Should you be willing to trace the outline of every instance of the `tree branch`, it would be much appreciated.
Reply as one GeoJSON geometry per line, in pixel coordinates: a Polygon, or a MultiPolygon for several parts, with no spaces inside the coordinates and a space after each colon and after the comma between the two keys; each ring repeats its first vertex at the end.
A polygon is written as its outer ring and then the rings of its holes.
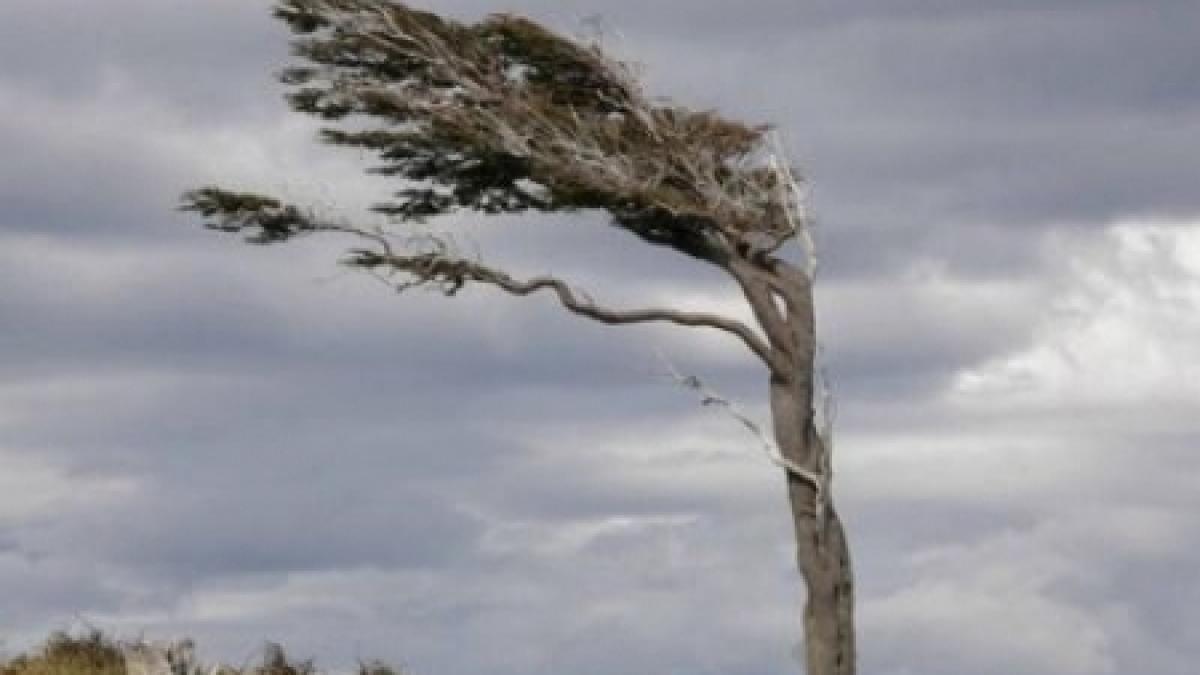
{"type": "Polygon", "coordinates": [[[814,515],[820,522],[824,517],[829,496],[830,473],[825,453],[821,453],[816,469],[808,469],[788,459],[757,422],[752,419],[733,401],[717,393],[706,385],[696,375],[684,375],[668,360],[660,353],[660,360],[664,363],[671,378],[680,386],[696,393],[702,406],[721,408],[747,430],[755,435],[765,456],[770,462],[796,478],[809,484],[814,489],[814,515]]]}
{"type": "MultiPolygon", "coordinates": [[[[449,254],[436,240],[433,249],[406,255],[387,250],[381,251],[355,250],[343,263],[375,272],[382,268],[408,275],[410,279],[396,286],[402,290],[414,285],[435,284],[450,296],[470,282],[487,284],[518,296],[525,296],[547,289],[553,292],[564,307],[570,312],[609,325],[662,322],[685,326],[716,329],[738,338],[769,367],[781,365],[768,344],[748,326],[736,320],[706,312],[688,312],[667,308],[617,309],[600,306],[557,277],[543,275],[524,280],[518,280],[504,272],[481,263],[449,254]]],[[[357,231],[352,228],[337,228],[341,231],[362,235],[378,243],[380,238],[373,233],[357,231]]]]}
{"type": "Polygon", "coordinates": [[[679,311],[667,308],[620,310],[603,307],[577,293],[565,282],[550,275],[520,281],[502,271],[454,254],[445,240],[433,235],[412,236],[395,243],[384,229],[369,230],[349,224],[334,222],[269,197],[208,187],[185,194],[182,210],[198,212],[210,221],[205,226],[219,231],[245,234],[251,243],[270,244],[320,232],[334,232],[353,235],[373,244],[373,249],[353,249],[341,263],[371,272],[399,290],[431,284],[451,296],[469,282],[489,284],[514,295],[525,296],[543,289],[551,289],[565,308],[573,313],[610,325],[657,322],[716,329],[737,337],[773,371],[786,371],[786,360],[772,350],[771,346],[744,323],[711,313],[679,311]],[[407,275],[402,281],[393,278],[396,274],[407,275]]]}

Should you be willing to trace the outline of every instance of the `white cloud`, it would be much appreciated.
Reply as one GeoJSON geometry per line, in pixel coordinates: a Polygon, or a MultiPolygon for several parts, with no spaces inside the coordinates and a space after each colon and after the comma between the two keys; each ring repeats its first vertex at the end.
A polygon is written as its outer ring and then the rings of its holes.
{"type": "Polygon", "coordinates": [[[954,275],[943,260],[927,259],[918,261],[897,278],[818,282],[817,289],[820,330],[830,349],[850,353],[884,354],[908,351],[917,348],[973,352],[986,351],[1022,338],[1035,311],[1034,305],[1042,290],[1038,279],[970,279],[954,275]]]}
{"type": "Polygon", "coordinates": [[[697,523],[698,517],[693,515],[655,516],[634,516],[612,516],[588,519],[576,519],[566,523],[552,523],[531,520],[498,522],[490,527],[479,542],[482,552],[504,555],[519,554],[563,558],[577,555],[608,538],[670,537],[672,530],[697,523]]]}
{"type": "Polygon", "coordinates": [[[61,514],[64,510],[84,507],[96,509],[108,504],[134,495],[138,487],[136,481],[128,477],[112,476],[79,475],[38,457],[34,452],[0,448],[0,526],[25,524],[61,514]]]}
{"type": "MultiPolygon", "coordinates": [[[[1142,653],[1160,653],[1163,672],[1180,672],[1177,654],[1150,631],[1130,629],[1148,621],[1170,624],[1175,611],[1126,588],[1122,575],[1152,575],[1163,566],[1190,566],[1198,527],[1193,517],[1200,493],[1182,486],[1200,481],[1200,459],[1194,452],[1200,433],[1193,416],[1200,403],[1200,228],[1190,223],[1120,223],[1097,233],[1060,233],[1045,240],[1046,279],[1029,343],[962,370],[917,418],[872,430],[851,431],[843,440],[842,494],[882,505],[924,504],[964,515],[991,508],[1010,515],[1007,526],[955,533],[945,528],[939,543],[911,547],[888,591],[863,600],[863,629],[871,657],[880,663],[939,662],[963,672],[996,673],[1019,672],[1088,673],[1121,672],[1142,653]]],[[[1192,573],[1165,580],[1184,595],[1196,594],[1200,580],[1192,573]]]]}
{"type": "Polygon", "coordinates": [[[1109,631],[1092,609],[1055,596],[1052,585],[1071,574],[1071,562],[1047,547],[1048,540],[1005,533],[976,547],[953,547],[925,554],[916,560],[917,578],[894,593],[864,601],[861,613],[863,634],[880,642],[870,650],[881,661],[908,659],[941,663],[960,672],[991,673],[1029,672],[1092,675],[1115,672],[1109,631]]]}
{"type": "Polygon", "coordinates": [[[1035,340],[1030,346],[959,375],[955,394],[965,403],[978,406],[1139,409],[1152,405],[1200,405],[1200,224],[1131,222],[1114,226],[1098,241],[1077,235],[1055,238],[1046,252],[1057,280],[1046,303],[1035,340]]]}
{"type": "MultiPolygon", "coordinates": [[[[525,434],[522,462],[542,476],[561,472],[582,472],[592,485],[604,485],[618,493],[622,490],[669,495],[692,495],[697,499],[741,508],[762,506],[764,501],[783,497],[770,491],[782,484],[782,473],[765,455],[758,438],[734,420],[715,410],[704,409],[673,417],[662,411],[651,420],[625,420],[616,429],[600,425],[580,426],[579,419],[567,424],[543,424],[525,434]]],[[[681,396],[683,407],[694,404],[687,392],[678,392],[664,385],[662,397],[681,396]]],[[[747,414],[765,419],[756,409],[747,414]]]]}
{"type": "MultiPolygon", "coordinates": [[[[861,616],[871,658],[882,663],[912,659],[937,661],[962,672],[993,673],[1027,672],[1092,673],[1127,672],[1126,665],[1140,661],[1137,653],[1158,653],[1165,672],[1180,672],[1178,654],[1138,622],[1155,612],[1147,600],[1121,589],[1120,571],[1163,560],[1185,559],[1196,529],[1187,513],[1118,504],[1088,503],[1036,515],[1036,524],[1002,529],[987,535],[915,551],[896,563],[906,569],[905,579],[889,592],[864,599],[861,616]]],[[[1174,578],[1177,593],[1194,594],[1194,579],[1174,578]]]]}

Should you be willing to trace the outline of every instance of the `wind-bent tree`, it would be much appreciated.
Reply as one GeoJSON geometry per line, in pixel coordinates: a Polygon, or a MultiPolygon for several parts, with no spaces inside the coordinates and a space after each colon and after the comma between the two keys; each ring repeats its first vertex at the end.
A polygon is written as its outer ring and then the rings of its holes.
{"type": "Polygon", "coordinates": [[[244,234],[250,243],[275,243],[314,233],[348,234],[358,242],[340,262],[383,278],[400,290],[433,286],[450,296],[470,283],[524,296],[547,290],[570,312],[608,324],[663,322],[722,331],[738,339],[766,367],[777,462],[785,468],[800,571],[808,589],[803,621],[808,675],[850,675],[855,672],[852,578],[846,537],[831,498],[831,443],[819,420],[812,285],[815,267],[797,180],[766,128],[647,98],[626,65],[607,58],[599,47],[564,38],[524,18],[498,14],[470,26],[386,0],[282,0],[273,11],[292,29],[294,52],[301,63],[281,73],[294,109],[331,122],[321,135],[324,142],[373,152],[381,163],[368,170],[396,178],[399,190],[374,209],[387,217],[385,226],[357,226],[270,197],[209,187],[186,193],[183,208],[201,213],[210,229],[244,234]],[[485,213],[586,211],[606,211],[616,228],[726,272],[744,295],[758,326],[719,315],[668,308],[618,309],[602,306],[564,281],[549,275],[520,280],[475,258],[460,255],[443,238],[404,232],[403,226],[464,209],[485,213]],[[801,253],[790,261],[783,247],[791,241],[801,253]]]}

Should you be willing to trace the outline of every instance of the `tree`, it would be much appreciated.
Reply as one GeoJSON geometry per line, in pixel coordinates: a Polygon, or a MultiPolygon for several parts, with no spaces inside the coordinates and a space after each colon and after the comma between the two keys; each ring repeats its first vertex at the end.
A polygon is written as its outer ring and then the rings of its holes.
{"type": "MultiPolygon", "coordinates": [[[[607,324],[662,322],[722,331],[738,339],[766,367],[774,446],[785,472],[799,568],[808,591],[803,622],[808,675],[854,674],[853,587],[847,543],[831,494],[831,442],[819,423],[813,296],[815,264],[797,179],[766,126],[751,126],[708,112],[650,100],[626,65],[608,58],[599,47],[567,39],[519,16],[495,15],[475,24],[463,24],[386,0],[281,0],[273,11],[292,29],[294,53],[302,63],[281,73],[293,109],[330,122],[320,135],[326,143],[369,151],[381,161],[369,171],[400,179],[400,189],[373,209],[387,217],[387,226],[357,226],[266,196],[208,186],[185,194],[183,209],[198,212],[212,230],[244,234],[250,243],[272,244],[315,233],[340,233],[357,239],[340,262],[380,277],[399,290],[431,286],[451,296],[468,284],[489,286],[521,297],[549,290],[567,311],[607,324]],[[720,315],[664,307],[630,310],[602,306],[561,279],[547,275],[523,280],[456,251],[444,237],[404,234],[402,226],[464,209],[485,213],[604,211],[618,229],[727,273],[752,309],[757,327],[720,315]]],[[[705,393],[693,377],[680,381],[705,393]]],[[[706,402],[724,402],[706,393],[706,402]]]]}

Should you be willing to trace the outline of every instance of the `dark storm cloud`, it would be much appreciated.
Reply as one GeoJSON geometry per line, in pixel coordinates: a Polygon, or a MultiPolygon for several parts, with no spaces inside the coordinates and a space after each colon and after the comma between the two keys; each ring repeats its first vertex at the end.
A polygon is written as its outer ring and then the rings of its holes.
{"type": "Polygon", "coordinates": [[[192,122],[200,125],[260,114],[261,92],[272,77],[271,64],[283,64],[288,50],[268,13],[270,2],[219,0],[198,5],[147,0],[114,0],[101,6],[82,0],[47,3],[34,0],[13,0],[0,7],[0,83],[33,91],[56,100],[74,101],[94,95],[116,77],[166,96],[166,102],[189,114],[192,122]],[[260,64],[260,68],[245,68],[246,63],[260,64]]]}
{"type": "MultiPolygon", "coordinates": [[[[138,574],[193,585],[229,577],[265,572],[275,574],[370,567],[397,569],[447,568],[472,550],[479,524],[436,503],[429,481],[404,480],[402,472],[389,471],[390,477],[331,473],[324,465],[309,469],[300,477],[294,465],[304,463],[303,459],[284,455],[276,458],[277,466],[244,463],[239,474],[185,481],[157,474],[158,484],[150,495],[127,507],[105,511],[102,518],[76,520],[72,525],[85,529],[94,549],[91,555],[138,574]],[[147,509],[156,512],[152,519],[145,515],[147,509]]],[[[83,534],[83,529],[50,530],[29,534],[30,543],[60,551],[83,534]]],[[[337,458],[326,456],[326,465],[337,458]]]]}
{"type": "MultiPolygon", "coordinates": [[[[5,159],[0,166],[0,225],[4,232],[26,231],[50,235],[90,233],[108,237],[128,237],[131,232],[143,231],[160,221],[172,207],[174,198],[165,191],[153,190],[154,186],[166,187],[158,178],[161,167],[146,158],[140,148],[121,148],[117,143],[68,131],[79,121],[66,116],[57,117],[54,128],[42,127],[43,122],[56,117],[43,111],[25,114],[9,110],[10,106],[0,106],[7,113],[0,121],[0,143],[5,149],[5,159]],[[58,141],[53,137],[62,134],[67,140],[58,141]]],[[[93,129],[92,134],[107,133],[102,129],[93,129]]]]}
{"type": "MultiPolygon", "coordinates": [[[[963,241],[964,268],[990,260],[969,244],[979,226],[1018,228],[1091,224],[1152,213],[1186,215],[1200,208],[1189,177],[1197,173],[1196,116],[1200,95],[1192,75],[1198,63],[1187,26],[1200,21],[1195,3],[986,3],[905,3],[905,8],[802,3],[753,3],[734,7],[705,4],[671,16],[650,6],[645,11],[663,19],[651,29],[638,20],[642,10],[625,7],[611,23],[639,27],[625,42],[639,45],[651,63],[650,80],[685,102],[696,98],[746,118],[779,122],[815,185],[815,204],[825,232],[827,272],[853,275],[887,260],[892,270],[942,247],[947,239],[963,241]],[[736,33],[740,26],[759,26],[763,32],[748,37],[736,33]],[[708,29],[712,39],[696,40],[690,36],[708,29]]],[[[1008,269],[1022,270],[1029,258],[1015,251],[1007,259],[1008,269]]]]}
{"type": "MultiPolygon", "coordinates": [[[[290,278],[267,249],[244,251],[232,262],[169,247],[143,248],[145,260],[110,246],[49,252],[40,239],[30,249],[9,271],[3,314],[24,319],[5,335],[4,359],[9,407],[18,416],[7,423],[6,440],[82,469],[118,472],[153,484],[153,492],[62,529],[25,530],[21,540],[48,555],[60,554],[76,541],[91,539],[90,554],[117,564],[199,584],[231,574],[367,565],[420,566],[457,559],[474,538],[471,521],[438,510],[436,494],[488,494],[453,477],[480,473],[493,476],[501,504],[506,490],[527,494],[530,474],[506,469],[518,452],[505,438],[514,428],[582,409],[598,410],[593,423],[649,415],[647,403],[674,393],[627,363],[598,328],[560,317],[551,306],[500,300],[526,310],[498,326],[509,341],[535,340],[553,358],[530,362],[498,347],[470,320],[490,298],[468,292],[448,309],[444,299],[427,296],[389,297],[372,283],[313,283],[310,277],[290,278]],[[244,267],[253,260],[278,275],[277,298],[248,296],[242,289],[263,280],[244,267]],[[442,421],[451,409],[459,421],[447,427],[442,421]],[[54,404],[54,416],[39,414],[47,403],[54,404]],[[330,313],[331,301],[352,305],[330,313]],[[379,538],[361,536],[374,527],[379,538]]],[[[595,487],[545,476],[533,510],[599,514],[614,508],[659,511],[680,498],[655,494],[649,485],[639,497],[617,486],[595,487]]]]}
{"type": "MultiPolygon", "coordinates": [[[[75,561],[52,560],[42,559],[34,555],[12,555],[0,552],[0,592],[5,597],[5,616],[16,617],[32,623],[57,625],[62,628],[61,620],[70,617],[82,607],[111,610],[119,607],[129,599],[120,588],[112,587],[95,578],[94,560],[79,559],[75,561]]],[[[24,627],[14,625],[5,629],[15,631],[24,627]]]]}

